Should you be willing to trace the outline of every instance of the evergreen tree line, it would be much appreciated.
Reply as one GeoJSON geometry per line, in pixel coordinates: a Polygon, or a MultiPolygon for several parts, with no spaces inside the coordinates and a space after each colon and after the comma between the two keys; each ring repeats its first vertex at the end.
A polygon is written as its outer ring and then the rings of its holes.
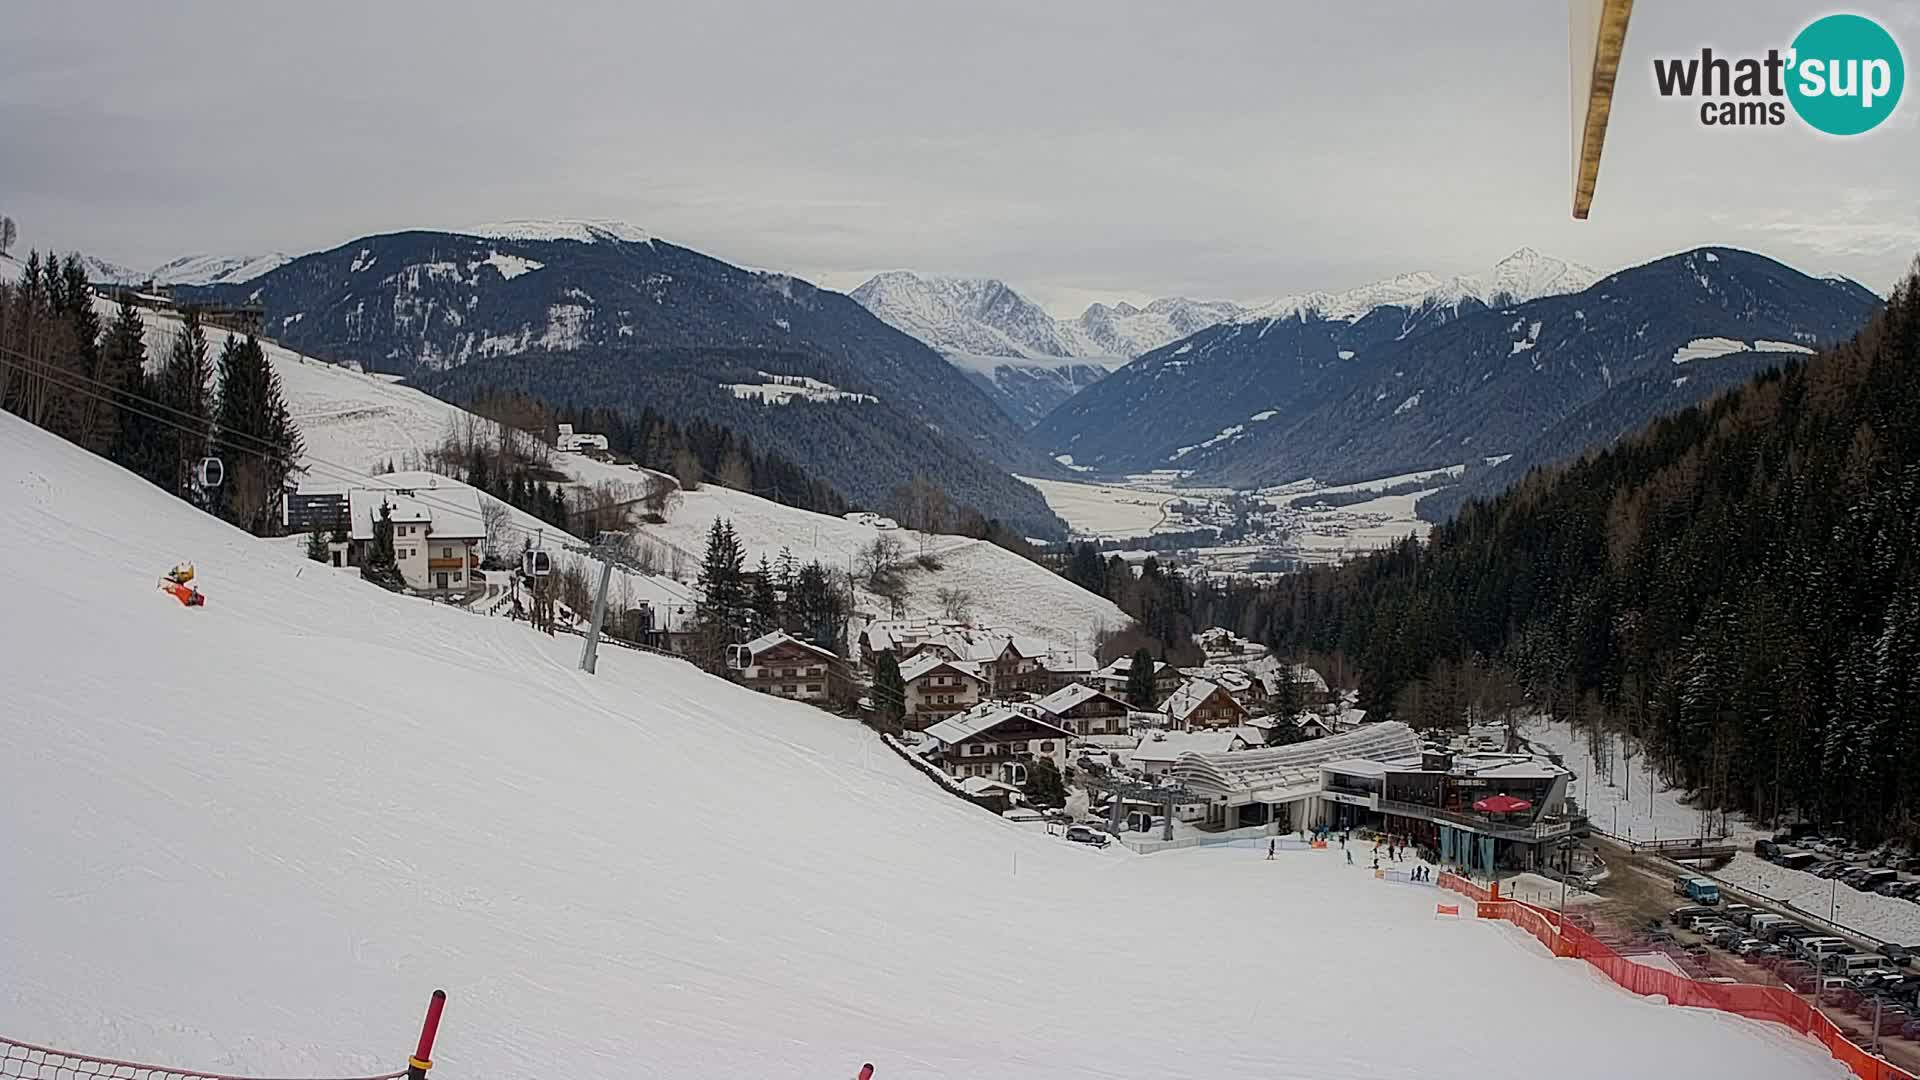
{"type": "Polygon", "coordinates": [[[196,313],[189,308],[156,369],[150,372],[144,318],[123,293],[114,319],[103,328],[79,256],[59,258],[32,252],[19,284],[0,286],[0,407],[130,470],[176,496],[260,535],[277,533],[279,496],[303,449],[303,440],[287,409],[278,378],[256,338],[228,336],[215,361],[196,313]],[[217,477],[202,474],[201,462],[218,458],[217,477]]]}
{"type": "Polygon", "coordinates": [[[806,642],[844,655],[841,637],[848,613],[846,582],[817,561],[802,564],[787,548],[772,562],[763,556],[756,567],[748,568],[741,542],[730,522],[716,518],[710,527],[706,547],[696,581],[697,603],[692,658],[703,667],[716,673],[725,669],[725,646],[745,643],[776,628],[806,642]]]}
{"type": "Polygon", "coordinates": [[[852,508],[838,490],[778,453],[757,450],[747,437],[697,416],[681,424],[647,407],[635,414],[623,410],[601,407],[585,408],[571,405],[558,408],[555,415],[574,424],[574,430],[606,435],[610,451],[625,455],[643,467],[675,476],[683,488],[693,490],[710,481],[732,489],[748,491],[788,506],[838,516],[852,508]]]}
{"type": "Polygon", "coordinates": [[[1208,591],[1202,577],[1200,590],[1177,566],[1165,565],[1151,555],[1141,563],[1138,573],[1117,553],[1103,559],[1098,545],[1092,542],[1070,543],[1064,557],[1058,560],[1057,570],[1068,580],[1113,602],[1135,620],[1136,628],[1110,635],[1100,646],[1101,660],[1110,660],[1145,648],[1155,657],[1180,665],[1198,664],[1204,655],[1191,638],[1195,628],[1214,624],[1206,620],[1213,607],[1204,600],[1208,591]]]}
{"type": "MultiPolygon", "coordinates": [[[[1853,341],[1761,375],[1743,387],[1659,421],[1633,438],[1564,468],[1536,470],[1498,498],[1470,503],[1429,536],[1343,565],[1290,575],[1262,589],[1201,590],[1193,605],[1283,651],[1328,653],[1356,669],[1363,704],[1377,716],[1456,726],[1477,709],[1539,708],[1588,731],[1616,733],[1666,780],[1699,791],[1710,806],[1779,821],[1797,814],[1828,824],[1846,823],[1865,837],[1920,834],[1920,605],[1920,277],[1911,276],[1853,341]]],[[[1068,576],[1087,577],[1093,566],[1075,553],[1068,576]]]]}

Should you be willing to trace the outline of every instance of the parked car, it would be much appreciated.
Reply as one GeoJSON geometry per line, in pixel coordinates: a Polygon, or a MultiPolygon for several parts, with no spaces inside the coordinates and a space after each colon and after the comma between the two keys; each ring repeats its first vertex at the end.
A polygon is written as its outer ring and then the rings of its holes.
{"type": "Polygon", "coordinates": [[[1086,844],[1097,847],[1103,848],[1109,845],[1113,838],[1108,834],[1083,824],[1077,824],[1068,827],[1065,834],[1066,839],[1072,842],[1086,844]]]}
{"type": "Polygon", "coordinates": [[[1766,948],[1765,944],[1756,938],[1748,937],[1743,937],[1734,942],[1731,946],[1731,951],[1736,955],[1743,957],[1749,957],[1766,948]]]}
{"type": "Polygon", "coordinates": [[[1762,913],[1760,909],[1744,904],[1731,904],[1722,909],[1723,917],[1733,924],[1744,928],[1750,925],[1750,921],[1754,916],[1762,913]]]}
{"type": "Polygon", "coordinates": [[[1819,857],[1811,852],[1801,851],[1788,852],[1783,850],[1775,859],[1778,864],[1789,869],[1807,871],[1813,868],[1819,861],[1819,857]]]}
{"type": "Polygon", "coordinates": [[[1912,1014],[1902,1006],[1883,1007],[1880,1015],[1879,1032],[1882,1036],[1899,1034],[1912,1019],[1912,1014]]]}
{"type": "Polygon", "coordinates": [[[1754,849],[1754,854],[1768,861],[1773,861],[1780,855],[1780,845],[1774,840],[1755,840],[1754,849]]]}
{"type": "Polygon", "coordinates": [[[1901,1033],[1903,1037],[1909,1040],[1920,1041],[1920,1020],[1909,1020],[1903,1027],[1901,1033]]]}
{"type": "Polygon", "coordinates": [[[1911,966],[1913,962],[1913,952],[1907,947],[1892,943],[1888,943],[1880,946],[1877,952],[1888,960],[1891,964],[1903,967],[1911,966]]]}
{"type": "Polygon", "coordinates": [[[1669,921],[1675,925],[1684,925],[1692,917],[1697,915],[1712,914],[1712,909],[1698,905],[1688,905],[1674,908],[1668,915],[1669,921]]]}
{"type": "Polygon", "coordinates": [[[1824,879],[1833,878],[1846,869],[1846,864],[1835,861],[1826,861],[1814,866],[1810,871],[1816,876],[1824,879]]]}

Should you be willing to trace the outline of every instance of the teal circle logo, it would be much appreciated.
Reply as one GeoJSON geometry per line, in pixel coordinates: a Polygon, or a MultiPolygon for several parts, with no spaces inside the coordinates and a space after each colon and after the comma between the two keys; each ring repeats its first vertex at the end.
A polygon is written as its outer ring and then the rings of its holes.
{"type": "Polygon", "coordinates": [[[1904,86],[1904,66],[1899,47],[1890,34],[1875,21],[1855,14],[1837,14],[1821,18],[1805,27],[1792,42],[1792,69],[1786,92],[1794,109],[1807,124],[1826,134],[1845,136],[1861,134],[1876,127],[1894,111],[1904,86]]]}

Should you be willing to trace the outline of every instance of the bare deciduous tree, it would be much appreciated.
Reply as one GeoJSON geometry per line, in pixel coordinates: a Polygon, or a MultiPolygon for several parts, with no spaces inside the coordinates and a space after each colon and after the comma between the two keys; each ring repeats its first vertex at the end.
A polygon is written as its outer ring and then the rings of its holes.
{"type": "Polygon", "coordinates": [[[954,587],[943,587],[937,590],[936,596],[944,616],[948,621],[965,622],[970,618],[972,599],[971,593],[966,590],[954,587]]]}
{"type": "Polygon", "coordinates": [[[15,221],[9,216],[0,216],[0,254],[5,254],[10,250],[17,238],[17,230],[15,221]]]}

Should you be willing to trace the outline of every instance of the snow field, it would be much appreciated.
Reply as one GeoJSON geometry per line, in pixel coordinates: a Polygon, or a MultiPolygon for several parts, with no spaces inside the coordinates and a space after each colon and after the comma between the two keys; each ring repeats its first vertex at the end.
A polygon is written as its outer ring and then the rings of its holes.
{"type": "Polygon", "coordinates": [[[1199,849],[1146,857],[1083,848],[997,820],[940,791],[852,722],[731,686],[672,660],[607,649],[595,677],[574,670],[579,642],[381,592],[231,529],[11,416],[0,416],[0,561],[13,570],[0,668],[0,864],[9,867],[8,916],[0,924],[0,1032],[92,1053],[262,1075],[334,1075],[394,1068],[408,1049],[428,990],[451,995],[435,1058],[447,1076],[839,1077],[872,1060],[885,1080],[905,1078],[1463,1078],[1539,1061],[1571,1080],[1649,1074],[1783,1079],[1845,1075],[1818,1046],[1751,1022],[1651,1004],[1546,959],[1539,945],[1473,920],[1434,920],[1431,891],[1387,887],[1327,856],[1199,849]],[[153,587],[160,567],[194,559],[209,605],[185,610],[153,587]]]}
{"type": "Polygon", "coordinates": [[[1737,853],[1732,863],[1713,874],[1720,879],[1778,901],[1782,901],[1818,917],[1829,920],[1881,941],[1905,945],[1920,944],[1920,906],[1908,901],[1857,891],[1844,884],[1766,862],[1748,850],[1737,853]]]}
{"type": "MultiPolygon", "coordinates": [[[[1520,733],[1534,748],[1558,754],[1564,764],[1578,774],[1569,791],[1596,829],[1615,834],[1625,839],[1643,841],[1702,836],[1704,814],[1681,800],[1689,793],[1669,787],[1655,775],[1650,796],[1646,759],[1637,755],[1632,759],[1631,799],[1628,795],[1627,764],[1620,755],[1621,738],[1613,734],[1610,770],[1599,767],[1586,734],[1574,732],[1571,725],[1540,718],[1527,722],[1520,733]]],[[[1769,834],[1736,815],[1726,816],[1730,841],[1750,846],[1753,839],[1769,834]]],[[[1718,839],[1721,815],[1714,812],[1704,834],[1718,839]]]]}
{"type": "MultiPolygon", "coordinates": [[[[705,547],[707,532],[716,516],[731,521],[745,548],[749,567],[763,555],[772,563],[786,547],[802,563],[814,561],[845,571],[859,564],[859,553],[882,534],[899,540],[909,567],[907,608],[910,618],[941,615],[938,593],[941,588],[960,588],[971,595],[970,611],[976,625],[1042,638],[1060,646],[1091,650],[1094,627],[1118,629],[1132,621],[1116,605],[1019,556],[987,542],[957,536],[924,534],[904,529],[881,530],[840,518],[810,512],[709,483],[697,490],[681,492],[681,502],[664,525],[640,525],[638,532],[690,553],[695,567],[705,547]],[[922,570],[912,563],[923,552],[939,562],[939,570],[922,570]]],[[[862,606],[886,611],[886,603],[861,591],[862,606]]]]}

